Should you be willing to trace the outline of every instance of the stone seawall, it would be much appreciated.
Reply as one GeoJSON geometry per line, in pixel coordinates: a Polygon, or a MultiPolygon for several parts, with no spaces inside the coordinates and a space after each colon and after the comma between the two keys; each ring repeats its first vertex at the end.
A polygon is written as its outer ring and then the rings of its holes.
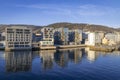
{"type": "Polygon", "coordinates": [[[115,46],[89,46],[90,50],[98,51],[111,52],[117,50],[118,52],[119,48],[117,45],[117,47],[115,46]]]}

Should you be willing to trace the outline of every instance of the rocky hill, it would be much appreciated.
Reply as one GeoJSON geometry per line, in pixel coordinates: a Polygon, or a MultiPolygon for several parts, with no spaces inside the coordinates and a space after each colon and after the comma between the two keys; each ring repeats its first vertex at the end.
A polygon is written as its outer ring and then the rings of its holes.
{"type": "Polygon", "coordinates": [[[6,25],[2,25],[1,23],[0,28],[0,32],[4,32],[6,27],[10,27],[14,26],[25,27],[31,28],[33,31],[34,32],[35,31],[39,32],[39,28],[40,29],[43,27],[41,26],[28,25],[23,25],[19,24],[21,25],[17,24],[13,25],[15,24],[6,25]]]}
{"type": "Polygon", "coordinates": [[[90,24],[80,23],[82,24],[76,23],[56,23],[54,24],[48,25],[48,27],[52,27],[56,28],[65,27],[71,29],[82,29],[84,31],[98,31],[109,32],[120,31],[120,30],[113,28],[111,28],[107,26],[99,25],[90,24]]]}
{"type": "Polygon", "coordinates": [[[120,31],[120,27],[119,29],[112,28],[107,26],[99,25],[90,24],[80,23],[68,23],[65,22],[61,23],[57,23],[51,24],[47,26],[41,26],[27,25],[18,25],[20,24],[14,25],[0,25],[0,32],[3,32],[4,31],[6,27],[17,26],[22,26],[20,27],[24,26],[27,27],[32,28],[33,32],[36,33],[40,32],[41,28],[44,27],[48,27],[59,28],[63,27],[71,29],[82,29],[84,31],[98,31],[109,32],[120,31]]]}

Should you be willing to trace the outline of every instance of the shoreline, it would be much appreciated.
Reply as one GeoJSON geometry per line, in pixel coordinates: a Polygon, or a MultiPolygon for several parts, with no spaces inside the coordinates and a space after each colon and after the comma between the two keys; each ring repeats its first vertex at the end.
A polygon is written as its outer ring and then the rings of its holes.
{"type": "MultiPolygon", "coordinates": [[[[81,48],[85,47],[89,47],[90,49],[90,50],[94,51],[98,51],[109,52],[116,51],[120,51],[120,46],[115,47],[117,46],[90,46],[82,44],[80,45],[61,45],[51,46],[47,46],[33,47],[34,48],[30,49],[29,50],[34,51],[41,50],[60,50],[69,49],[76,48],[80,48],[83,47],[81,48]]],[[[22,50],[29,51],[27,50],[29,49],[17,49],[19,50],[15,49],[11,49],[8,51],[18,51],[22,50]]],[[[6,51],[5,48],[0,48],[0,51],[6,51]]]]}
{"type": "Polygon", "coordinates": [[[35,48],[34,46],[33,50],[54,50],[65,49],[74,48],[87,47],[86,45],[58,45],[54,46],[40,46],[39,48],[37,47],[35,48]]]}
{"type": "Polygon", "coordinates": [[[116,51],[120,51],[120,46],[105,46],[101,45],[103,46],[89,46],[90,50],[97,51],[110,52],[116,51]]]}

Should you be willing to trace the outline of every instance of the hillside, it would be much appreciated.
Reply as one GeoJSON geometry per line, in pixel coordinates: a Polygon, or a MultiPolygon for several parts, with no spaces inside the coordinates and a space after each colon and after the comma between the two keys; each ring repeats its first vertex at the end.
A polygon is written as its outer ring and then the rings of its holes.
{"type": "Polygon", "coordinates": [[[98,31],[109,32],[120,31],[120,27],[119,29],[111,28],[107,26],[99,25],[90,24],[80,23],[68,23],[62,22],[64,23],[57,23],[51,24],[47,26],[41,26],[27,25],[21,25],[17,24],[13,25],[0,25],[0,32],[3,32],[4,31],[6,27],[17,26],[23,26],[28,27],[32,29],[34,33],[40,32],[41,28],[44,27],[48,27],[59,28],[63,27],[71,29],[82,29],[84,31],[98,31]]]}
{"type": "Polygon", "coordinates": [[[24,25],[26,24],[23,25],[19,24],[21,25],[17,24],[13,25],[14,24],[6,25],[2,25],[1,23],[0,28],[0,32],[4,32],[5,28],[8,27],[16,26],[25,27],[31,28],[33,31],[33,32],[36,31],[40,32],[39,31],[40,28],[41,30],[42,26],[38,26],[30,25],[24,25]]]}
{"type": "Polygon", "coordinates": [[[100,31],[107,32],[120,31],[120,30],[108,27],[108,26],[97,25],[91,24],[86,24],[80,23],[82,24],[74,23],[54,23],[56,24],[52,24],[48,25],[48,27],[52,27],[56,28],[65,27],[71,29],[82,29],[84,31],[100,31]]]}

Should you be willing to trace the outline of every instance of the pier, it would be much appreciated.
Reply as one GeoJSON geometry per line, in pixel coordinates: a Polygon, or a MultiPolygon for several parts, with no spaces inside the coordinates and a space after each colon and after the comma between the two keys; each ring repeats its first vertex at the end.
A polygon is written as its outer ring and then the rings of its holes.
{"type": "MultiPolygon", "coordinates": [[[[100,45],[98,46],[99,45],[93,46],[89,46],[84,44],[78,45],[60,45],[46,46],[40,46],[39,43],[33,43],[32,46],[32,50],[55,50],[66,49],[79,48],[84,47],[88,47],[91,49],[89,50],[97,51],[110,52],[115,51],[119,51],[120,50],[120,46],[119,45],[111,46],[100,45]]],[[[0,50],[5,50],[5,48],[0,48],[0,50]]],[[[27,49],[23,49],[25,48],[21,49],[19,50],[29,50],[27,49]]],[[[18,50],[20,49],[16,49],[14,50],[18,50]]],[[[9,51],[11,51],[10,49],[9,51]]]]}
{"type": "Polygon", "coordinates": [[[87,46],[82,44],[80,45],[61,45],[49,46],[35,46],[34,45],[33,50],[56,50],[61,49],[74,48],[85,47],[87,46]]]}

